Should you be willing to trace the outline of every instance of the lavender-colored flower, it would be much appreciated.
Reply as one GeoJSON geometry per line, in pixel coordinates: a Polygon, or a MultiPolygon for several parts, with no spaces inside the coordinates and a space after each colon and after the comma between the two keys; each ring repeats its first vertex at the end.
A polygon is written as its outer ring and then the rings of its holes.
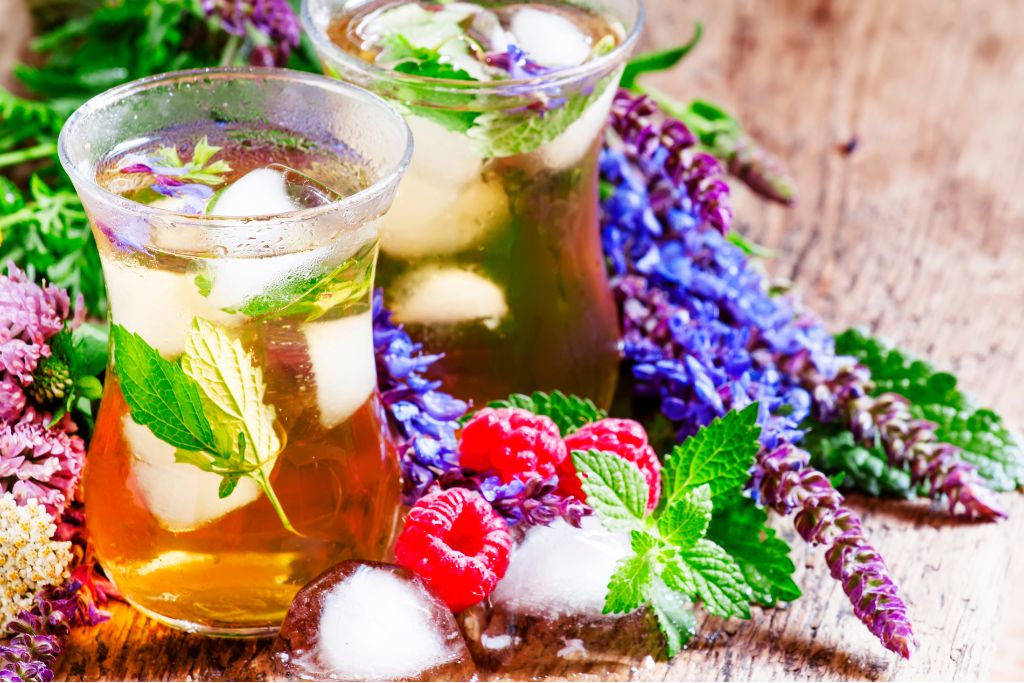
{"type": "Polygon", "coordinates": [[[832,486],[824,474],[808,466],[809,454],[790,444],[784,444],[776,448],[761,450],[752,475],[751,491],[757,501],[785,515],[794,514],[794,524],[799,534],[809,543],[827,545],[826,557],[832,577],[839,581],[853,606],[856,615],[880,641],[884,646],[906,658],[910,657],[917,645],[906,608],[881,556],[867,541],[858,516],[843,504],[844,499],[832,486]]]}
{"type": "Polygon", "coordinates": [[[52,416],[29,406],[19,419],[0,426],[0,493],[11,493],[20,505],[32,499],[38,500],[55,519],[59,518],[72,496],[84,463],[85,449],[83,440],[75,434],[77,427],[68,414],[51,426],[52,416]]]}
{"type": "Polygon", "coordinates": [[[487,64],[508,72],[510,79],[523,80],[547,73],[552,70],[529,59],[525,52],[515,44],[509,43],[505,51],[488,53],[484,59],[487,64]]]}
{"type": "Polygon", "coordinates": [[[206,16],[218,19],[223,30],[232,35],[244,38],[251,37],[253,31],[260,38],[250,54],[249,63],[255,66],[284,66],[292,52],[299,45],[301,37],[301,27],[298,19],[288,0],[201,0],[201,6],[206,16]]]}
{"type": "MultiPolygon", "coordinates": [[[[9,262],[7,276],[0,275],[0,380],[18,381],[22,386],[32,381],[32,374],[41,358],[50,355],[45,342],[64,327],[65,321],[72,317],[69,297],[67,293],[52,285],[38,287],[17,267],[9,262]]],[[[74,323],[80,322],[84,313],[79,302],[73,319],[74,323]]]]}
{"type": "Polygon", "coordinates": [[[7,631],[14,634],[6,644],[0,644],[0,681],[53,681],[52,665],[62,650],[62,644],[72,625],[89,622],[83,621],[82,604],[78,594],[79,584],[73,580],[62,586],[50,588],[38,594],[31,608],[22,612],[5,627],[7,631]]]}

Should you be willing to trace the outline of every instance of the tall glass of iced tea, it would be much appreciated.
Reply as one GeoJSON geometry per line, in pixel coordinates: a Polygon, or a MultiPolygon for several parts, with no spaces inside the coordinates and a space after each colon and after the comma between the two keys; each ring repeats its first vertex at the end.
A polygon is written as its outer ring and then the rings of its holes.
{"type": "Polygon", "coordinates": [[[260,635],[276,631],[297,589],[326,569],[348,558],[382,559],[390,544],[399,507],[399,470],[377,397],[371,321],[371,298],[381,223],[411,153],[411,134],[401,117],[375,95],[324,77],[277,70],[215,69],[162,75],[121,86],[90,100],[70,118],[60,136],[60,157],[86,207],[99,248],[110,302],[111,362],[83,482],[92,540],[109,576],[132,603],[157,619],[185,629],[217,635],[260,635]]]}
{"type": "Polygon", "coordinates": [[[328,73],[368,88],[397,104],[414,132],[416,149],[384,228],[379,279],[394,315],[421,341],[446,355],[439,365],[448,391],[480,403],[516,392],[558,389],[587,396],[606,406],[610,402],[617,373],[617,322],[603,267],[597,215],[598,163],[603,128],[624,62],[638,34],[642,12],[639,0],[566,0],[437,2],[433,0],[304,0],[303,20],[328,73]]]}

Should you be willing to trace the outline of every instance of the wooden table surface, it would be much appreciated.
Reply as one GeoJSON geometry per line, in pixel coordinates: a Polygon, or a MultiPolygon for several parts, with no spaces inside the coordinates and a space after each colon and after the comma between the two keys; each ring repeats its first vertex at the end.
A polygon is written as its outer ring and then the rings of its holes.
{"type": "MultiPolygon", "coordinates": [[[[836,329],[860,323],[958,372],[967,386],[1005,414],[1016,427],[1024,424],[1024,346],[1019,341],[1024,285],[1024,140],[1019,129],[1024,103],[1024,3],[1014,0],[847,0],[839,3],[801,0],[649,0],[645,47],[664,46],[686,39],[694,18],[705,23],[704,45],[676,72],[654,78],[653,83],[679,96],[716,99],[739,116],[755,136],[789,162],[803,194],[792,211],[759,202],[743,190],[736,190],[739,229],[781,252],[770,267],[774,275],[795,280],[808,302],[836,329]],[[852,156],[839,155],[835,145],[854,136],[859,142],[852,156]]],[[[1024,499],[1008,500],[1014,516],[1006,524],[983,526],[957,525],[920,503],[877,502],[855,497],[853,503],[903,589],[922,647],[908,664],[885,652],[856,620],[839,586],[828,577],[821,551],[794,544],[803,599],[787,608],[755,613],[751,622],[706,623],[690,650],[669,663],[634,670],[625,665],[602,672],[607,678],[664,679],[973,679],[989,677],[998,650],[997,675],[1013,675],[1011,656],[1021,648],[1002,633],[1020,627],[1023,602],[1011,594],[1012,577],[1024,578],[1020,565],[1011,564],[1011,544],[1024,528],[1024,499]]],[[[109,623],[76,632],[56,671],[59,679],[240,679],[266,676],[266,643],[209,640],[173,632],[121,606],[109,623]]],[[[518,672],[523,677],[545,672],[567,676],[576,672],[538,663],[538,670],[518,672]]]]}

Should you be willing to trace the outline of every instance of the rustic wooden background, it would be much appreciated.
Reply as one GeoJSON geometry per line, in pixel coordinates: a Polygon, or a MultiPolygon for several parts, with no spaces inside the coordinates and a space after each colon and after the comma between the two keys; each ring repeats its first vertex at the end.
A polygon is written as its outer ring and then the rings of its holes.
{"type": "MultiPolygon", "coordinates": [[[[1024,425],[1024,346],[1019,342],[1024,286],[1024,137],[1019,131],[1024,102],[1024,3],[1017,0],[843,0],[649,0],[645,49],[685,40],[695,19],[705,22],[705,43],[676,71],[651,82],[678,96],[716,99],[738,115],[756,137],[788,161],[802,192],[797,208],[789,210],[760,202],[743,190],[736,191],[739,226],[749,235],[781,252],[770,267],[774,275],[796,281],[809,304],[837,329],[860,323],[960,373],[964,383],[1020,427],[1024,425]],[[851,156],[840,155],[835,145],[855,137],[859,144],[851,156]]],[[[805,598],[788,608],[755,614],[750,623],[707,624],[692,648],[669,665],[632,669],[625,665],[587,674],[612,678],[657,679],[1010,679],[1024,676],[1024,594],[1012,589],[1024,576],[1022,561],[1011,554],[1024,526],[1024,499],[1011,499],[1012,521],[988,526],[955,525],[924,505],[853,498],[870,533],[902,585],[922,646],[912,662],[903,663],[880,648],[852,615],[841,589],[829,578],[820,552],[796,543],[795,558],[805,598]]],[[[266,676],[265,643],[207,640],[170,631],[125,608],[116,608],[113,620],[95,629],[77,631],[57,670],[58,679],[239,679],[266,676]]],[[[0,0],[0,45],[9,52],[21,16],[12,0],[0,0]]],[[[524,677],[543,672],[567,676],[578,672],[538,662],[538,670],[517,672],[524,677]]]]}

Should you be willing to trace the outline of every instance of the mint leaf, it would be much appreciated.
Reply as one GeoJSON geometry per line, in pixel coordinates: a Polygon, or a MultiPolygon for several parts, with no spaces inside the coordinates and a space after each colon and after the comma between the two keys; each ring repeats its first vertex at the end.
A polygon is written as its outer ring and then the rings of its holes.
{"type": "Polygon", "coordinates": [[[215,450],[216,446],[211,426],[203,412],[203,407],[198,388],[177,364],[167,361],[138,335],[128,331],[115,323],[111,328],[115,368],[121,389],[134,421],[149,428],[157,438],[177,448],[189,451],[215,450]]]}
{"type": "Polygon", "coordinates": [[[611,87],[612,77],[606,77],[596,84],[592,93],[572,95],[563,105],[540,112],[526,108],[521,111],[491,111],[480,114],[466,133],[476,154],[486,158],[512,156],[531,152],[559,136],[602,96],[606,88],[611,87]]]}
{"type": "MultiPolygon", "coordinates": [[[[938,439],[962,448],[962,458],[977,468],[980,475],[993,490],[1008,491],[1024,486],[1024,449],[1019,436],[1007,427],[998,414],[977,404],[974,398],[961,390],[954,375],[936,370],[932,365],[857,329],[850,329],[836,337],[836,353],[854,356],[871,370],[875,385],[874,395],[891,392],[904,396],[913,403],[910,409],[914,417],[935,422],[938,439]]],[[[852,484],[866,491],[902,495],[910,495],[909,478],[903,479],[904,470],[890,467],[881,448],[866,449],[852,445],[852,436],[811,423],[812,430],[808,444],[816,462],[830,472],[847,471],[852,484]]]]}
{"type": "Polygon", "coordinates": [[[203,272],[196,275],[194,279],[194,283],[200,295],[204,297],[208,297],[213,289],[214,281],[212,273],[207,272],[203,272]]]}
{"type": "Polygon", "coordinates": [[[637,77],[643,74],[667,70],[675,66],[697,46],[701,39],[703,32],[703,25],[699,22],[695,22],[693,34],[689,41],[682,45],[662,50],[641,54],[634,57],[627,63],[621,79],[621,87],[627,89],[635,89],[637,77]]]}
{"type": "Polygon", "coordinates": [[[647,556],[635,555],[620,560],[609,582],[608,591],[603,611],[604,614],[622,614],[634,611],[643,604],[645,591],[651,579],[651,564],[647,556]]]}
{"type": "Polygon", "coordinates": [[[657,619],[658,625],[666,640],[668,658],[672,657],[679,653],[684,645],[691,639],[696,632],[696,618],[683,596],[669,588],[660,579],[655,579],[650,585],[647,595],[651,608],[657,619]]]}
{"type": "Polygon", "coordinates": [[[759,441],[760,429],[756,423],[758,406],[755,402],[740,411],[733,411],[702,428],[694,435],[675,447],[664,463],[662,474],[663,499],[667,507],[688,489],[705,484],[709,485],[713,497],[731,489],[741,487],[749,477],[749,472],[760,446],[759,441]]]}
{"type": "Polygon", "coordinates": [[[644,555],[659,546],[660,540],[647,531],[637,530],[630,531],[631,548],[637,555],[644,555]]]}
{"type": "Polygon", "coordinates": [[[738,492],[716,499],[714,512],[707,530],[707,538],[721,547],[736,561],[750,590],[754,601],[765,606],[774,606],[778,600],[792,602],[801,596],[801,591],[791,577],[796,568],[789,556],[790,549],[787,543],[776,536],[776,531],[766,525],[767,513],[738,492]]]}
{"type": "Polygon", "coordinates": [[[712,517],[712,506],[710,485],[704,484],[679,496],[657,516],[657,527],[664,541],[678,548],[684,549],[692,547],[699,540],[704,537],[712,517]]]}
{"type": "Polygon", "coordinates": [[[522,394],[513,394],[508,399],[491,402],[488,406],[498,408],[518,408],[530,411],[535,414],[549,417],[555,422],[564,437],[583,426],[607,417],[607,413],[596,406],[592,401],[572,395],[568,395],[556,390],[550,394],[536,392],[529,396],[522,394]]]}
{"type": "Polygon", "coordinates": [[[611,531],[629,531],[638,528],[644,520],[649,491],[642,473],[636,465],[614,454],[592,450],[588,451],[573,451],[572,457],[589,504],[599,515],[603,524],[611,531]]]}
{"type": "Polygon", "coordinates": [[[694,592],[708,612],[717,616],[750,618],[749,608],[751,592],[737,563],[725,550],[713,542],[702,538],[691,548],[680,553],[678,560],[681,573],[687,575],[694,588],[694,592]]]}

